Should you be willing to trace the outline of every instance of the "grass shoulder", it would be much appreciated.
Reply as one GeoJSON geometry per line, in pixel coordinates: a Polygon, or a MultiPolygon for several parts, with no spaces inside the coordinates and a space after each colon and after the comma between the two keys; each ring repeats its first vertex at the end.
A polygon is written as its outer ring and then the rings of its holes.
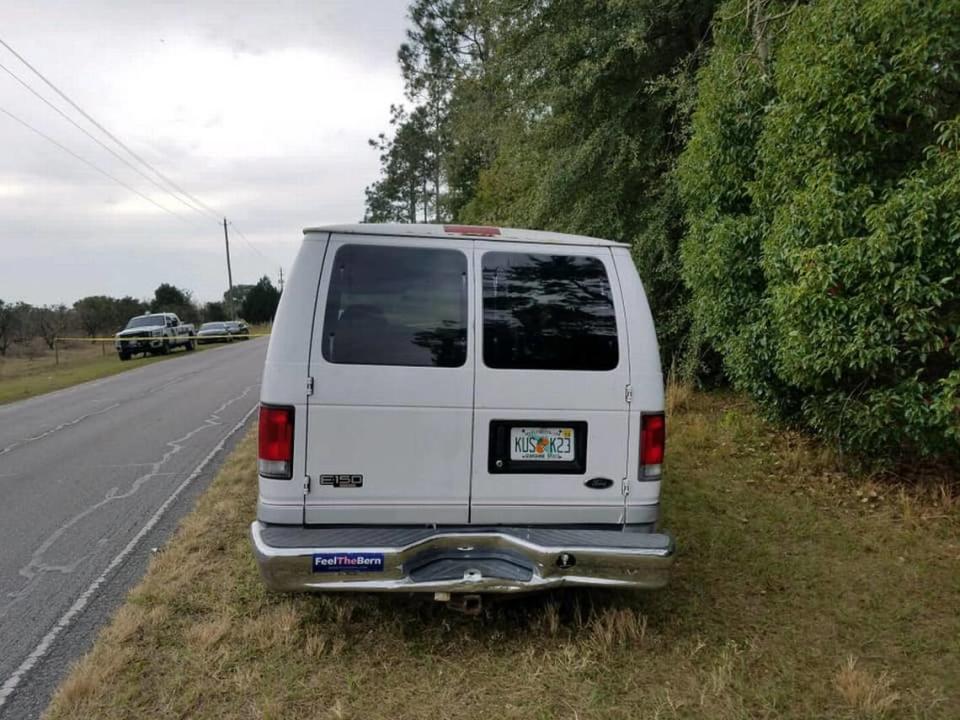
{"type": "MultiPolygon", "coordinates": [[[[112,344],[95,343],[84,341],[69,341],[63,343],[58,358],[52,350],[36,347],[21,355],[0,358],[0,404],[9,403],[69,387],[85,382],[107,377],[148,364],[178,357],[186,353],[178,348],[166,355],[136,356],[127,361],[120,360],[112,344]]],[[[269,326],[256,326],[250,329],[253,334],[269,333],[269,326]]],[[[215,344],[197,345],[199,351],[219,346],[215,344]]]]}
{"type": "Polygon", "coordinates": [[[362,595],[290,596],[265,592],[246,540],[256,496],[254,432],[242,442],[87,655],[73,668],[48,709],[46,718],[206,717],[507,718],[730,718],[955,718],[960,716],[960,638],[959,518],[954,489],[942,484],[909,488],[844,474],[831,454],[800,436],[771,429],[738,396],[692,394],[675,403],[670,419],[670,448],[664,494],[665,526],[677,536],[680,552],[671,584],[665,590],[643,594],[566,591],[489,603],[479,619],[459,616],[425,598],[362,595]]]}

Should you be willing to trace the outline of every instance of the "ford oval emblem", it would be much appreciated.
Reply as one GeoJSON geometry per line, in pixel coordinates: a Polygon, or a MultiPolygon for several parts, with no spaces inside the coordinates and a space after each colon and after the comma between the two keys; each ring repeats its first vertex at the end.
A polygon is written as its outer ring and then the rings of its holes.
{"type": "Polygon", "coordinates": [[[594,477],[585,482],[586,486],[592,489],[606,489],[611,487],[614,483],[612,479],[603,477],[594,477]]]}

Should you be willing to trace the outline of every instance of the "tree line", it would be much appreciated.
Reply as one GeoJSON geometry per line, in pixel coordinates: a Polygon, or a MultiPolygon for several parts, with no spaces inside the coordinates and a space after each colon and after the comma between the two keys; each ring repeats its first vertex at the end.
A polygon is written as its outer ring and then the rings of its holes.
{"type": "Polygon", "coordinates": [[[230,308],[235,306],[237,317],[252,323],[272,322],[280,297],[280,292],[265,275],[254,285],[234,285],[232,298],[226,291],[222,300],[202,303],[194,300],[191,292],[165,282],[157,287],[151,299],[142,300],[127,296],[120,298],[103,295],[88,296],[78,300],[71,306],[61,304],[36,306],[23,302],[6,302],[0,298],[0,356],[5,356],[13,345],[27,346],[40,340],[48,349],[53,349],[56,338],[73,335],[91,337],[110,335],[123,328],[131,317],[152,312],[173,312],[184,322],[197,323],[230,320],[230,308]]]}
{"type": "Polygon", "coordinates": [[[381,157],[381,176],[366,189],[366,221],[454,221],[546,229],[615,239],[630,243],[656,317],[664,365],[699,383],[728,383],[749,393],[771,415],[822,434],[844,448],[877,456],[956,455],[960,439],[960,50],[959,0],[514,0],[414,0],[409,7],[410,30],[398,53],[408,102],[391,109],[390,129],[371,142],[381,157]]]}

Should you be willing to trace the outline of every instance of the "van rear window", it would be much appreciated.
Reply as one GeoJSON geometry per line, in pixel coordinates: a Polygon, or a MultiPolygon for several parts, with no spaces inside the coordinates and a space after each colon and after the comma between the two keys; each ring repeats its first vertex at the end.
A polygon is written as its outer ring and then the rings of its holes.
{"type": "Polygon", "coordinates": [[[324,317],[322,356],[330,363],[406,366],[459,367],[466,362],[467,306],[467,260],[463,253],[455,250],[368,245],[344,245],[338,249],[334,259],[324,317]]]}
{"type": "Polygon", "coordinates": [[[482,258],[483,292],[483,357],[486,367],[505,369],[579,370],[596,371],[612,370],[618,363],[618,343],[614,305],[609,281],[603,264],[599,259],[589,256],[488,252],[482,258]]]}

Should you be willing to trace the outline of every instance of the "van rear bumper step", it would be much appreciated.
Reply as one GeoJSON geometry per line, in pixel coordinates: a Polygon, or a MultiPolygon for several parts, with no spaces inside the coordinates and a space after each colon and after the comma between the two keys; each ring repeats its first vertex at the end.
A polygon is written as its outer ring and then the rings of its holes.
{"type": "Polygon", "coordinates": [[[367,527],[304,527],[271,525],[256,521],[251,524],[251,539],[261,574],[268,587],[278,591],[443,592],[452,593],[519,593],[564,586],[653,589],[665,586],[676,548],[670,535],[569,528],[458,527],[454,528],[367,527]]]}

